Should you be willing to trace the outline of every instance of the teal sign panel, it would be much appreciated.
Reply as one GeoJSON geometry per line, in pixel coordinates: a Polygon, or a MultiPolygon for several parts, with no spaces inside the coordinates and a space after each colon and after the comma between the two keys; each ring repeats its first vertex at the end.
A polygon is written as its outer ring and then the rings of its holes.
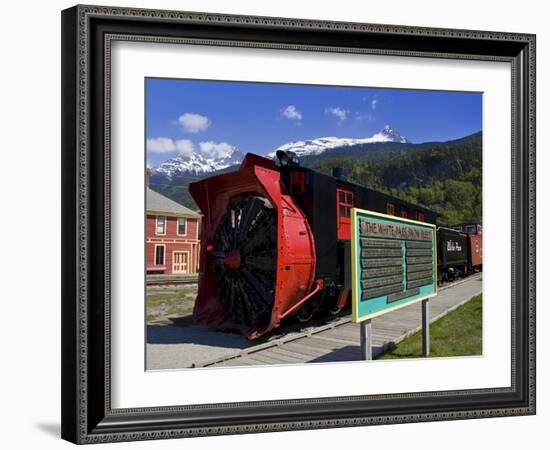
{"type": "Polygon", "coordinates": [[[354,208],[351,214],[352,299],[352,309],[353,321],[357,323],[437,295],[436,236],[436,226],[431,224],[354,208]]]}

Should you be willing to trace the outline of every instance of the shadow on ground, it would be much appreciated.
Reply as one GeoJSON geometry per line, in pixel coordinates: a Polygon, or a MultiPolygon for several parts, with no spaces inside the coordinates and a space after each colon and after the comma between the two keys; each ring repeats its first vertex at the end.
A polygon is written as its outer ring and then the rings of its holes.
{"type": "Polygon", "coordinates": [[[201,345],[240,349],[248,347],[255,344],[255,341],[250,341],[240,334],[220,331],[215,330],[202,325],[191,325],[183,327],[167,325],[147,325],[147,344],[184,344],[188,343],[192,344],[201,345]]]}
{"type": "Polygon", "coordinates": [[[183,344],[187,343],[200,345],[219,346],[226,348],[244,348],[270,341],[287,335],[290,333],[298,333],[324,325],[342,317],[348,313],[347,309],[346,311],[336,316],[331,316],[316,318],[306,323],[300,323],[291,319],[260,338],[250,341],[243,335],[236,331],[222,330],[218,330],[202,325],[193,324],[192,316],[172,317],[168,317],[171,323],[167,324],[163,324],[147,323],[147,344],[183,344]]]}

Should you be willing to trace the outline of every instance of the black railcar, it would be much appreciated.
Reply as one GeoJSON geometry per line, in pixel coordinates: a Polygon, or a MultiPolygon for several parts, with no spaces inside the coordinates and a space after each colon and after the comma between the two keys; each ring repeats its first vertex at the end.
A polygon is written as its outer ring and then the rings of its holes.
{"type": "Polygon", "coordinates": [[[438,276],[438,282],[451,281],[455,279],[466,275],[468,270],[467,235],[454,229],[439,226],[437,229],[437,254],[438,276]]]}

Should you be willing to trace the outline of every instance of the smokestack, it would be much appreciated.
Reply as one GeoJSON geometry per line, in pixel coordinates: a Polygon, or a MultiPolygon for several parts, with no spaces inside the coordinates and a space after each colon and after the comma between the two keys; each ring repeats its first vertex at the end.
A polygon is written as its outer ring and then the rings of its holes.
{"type": "Polygon", "coordinates": [[[335,178],[342,180],[346,180],[347,178],[348,170],[347,168],[339,167],[336,167],[332,168],[332,176],[335,178]]]}

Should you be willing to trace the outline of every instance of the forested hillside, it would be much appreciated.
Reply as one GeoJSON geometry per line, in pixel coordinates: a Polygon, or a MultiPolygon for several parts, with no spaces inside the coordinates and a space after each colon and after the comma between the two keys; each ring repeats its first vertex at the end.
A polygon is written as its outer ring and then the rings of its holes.
{"type": "Polygon", "coordinates": [[[440,223],[450,225],[461,222],[472,221],[481,221],[482,207],[482,165],[481,132],[462,140],[449,143],[438,143],[413,152],[409,152],[387,159],[362,162],[347,158],[338,160],[320,161],[310,166],[325,173],[330,173],[332,167],[338,166],[348,168],[348,179],[353,182],[374,188],[412,202],[421,204],[435,210],[438,214],[440,223]]]}

